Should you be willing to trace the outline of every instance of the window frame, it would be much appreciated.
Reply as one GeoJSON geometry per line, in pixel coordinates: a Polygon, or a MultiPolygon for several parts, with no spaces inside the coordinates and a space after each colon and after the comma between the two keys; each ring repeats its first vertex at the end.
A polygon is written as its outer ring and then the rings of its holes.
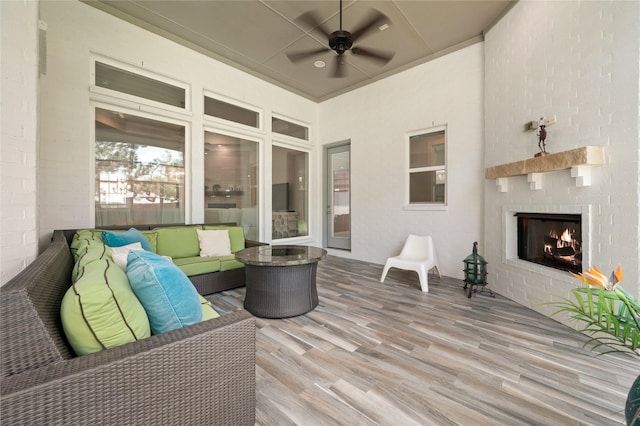
{"type": "Polygon", "coordinates": [[[448,173],[448,126],[445,124],[441,125],[437,125],[406,133],[405,136],[405,193],[403,210],[427,211],[430,210],[447,210],[449,197],[448,194],[449,190],[448,173]],[[411,138],[415,136],[434,134],[440,132],[444,132],[445,147],[444,148],[444,165],[428,166],[411,168],[411,138]],[[444,180],[445,184],[444,193],[444,202],[428,202],[412,203],[410,200],[411,173],[417,173],[429,171],[438,171],[444,169],[444,180]]]}
{"type": "MultiPolygon", "coordinates": [[[[263,167],[264,145],[265,147],[264,135],[259,135],[254,132],[251,135],[246,132],[241,132],[236,129],[226,129],[215,125],[215,123],[205,123],[203,127],[203,142],[206,147],[205,133],[213,133],[235,138],[240,138],[250,142],[256,143],[257,167],[257,173],[255,177],[257,185],[256,196],[256,205],[258,218],[257,229],[258,238],[262,240],[263,230],[260,221],[264,211],[264,190],[263,167]]],[[[206,168],[203,167],[203,181],[206,177],[206,168]]],[[[208,208],[203,203],[203,209],[208,208]]],[[[247,189],[252,190],[251,187],[247,189]]]]}
{"type": "MultiPolygon", "coordinates": [[[[265,232],[271,242],[275,244],[286,244],[295,242],[310,241],[312,238],[312,224],[315,218],[312,211],[313,204],[311,195],[313,179],[311,174],[313,147],[302,143],[306,142],[301,139],[289,137],[296,143],[287,142],[285,139],[273,139],[270,146],[269,159],[272,165],[271,172],[268,177],[268,185],[265,183],[265,205],[268,201],[269,207],[269,216],[265,223],[265,232]],[[275,147],[298,151],[307,154],[306,169],[306,210],[307,234],[297,236],[272,239],[273,229],[272,225],[273,219],[272,191],[273,185],[273,148],[275,147]]],[[[272,132],[272,136],[282,136],[287,138],[287,136],[272,132]]]]}
{"type": "Polygon", "coordinates": [[[245,131],[258,132],[264,132],[264,113],[263,109],[251,104],[243,102],[237,100],[203,88],[202,95],[202,116],[205,123],[210,123],[209,125],[218,126],[216,125],[228,126],[237,129],[241,129],[245,131]],[[257,127],[248,125],[238,122],[206,114],[204,110],[205,100],[207,97],[212,99],[254,112],[257,114],[257,127]]]}
{"type": "Polygon", "coordinates": [[[271,133],[274,139],[279,139],[283,141],[287,141],[297,143],[301,143],[305,145],[303,146],[308,146],[312,144],[312,126],[308,123],[288,117],[288,116],[276,113],[271,113],[271,119],[269,124],[271,133]],[[303,127],[307,129],[307,139],[299,138],[285,134],[274,131],[272,127],[273,119],[277,119],[289,122],[296,125],[303,127]]]}
{"type": "Polygon", "coordinates": [[[145,108],[140,106],[147,106],[173,112],[182,115],[192,115],[192,94],[191,85],[182,81],[152,71],[144,68],[92,53],[90,56],[90,84],[89,91],[93,99],[97,99],[102,95],[123,101],[129,104],[131,108],[143,109],[145,108]],[[183,108],[119,91],[96,85],[96,62],[98,62],[135,74],[163,83],[181,88],[185,90],[185,107],[183,108]]]}
{"type": "Polygon", "coordinates": [[[161,121],[172,124],[183,126],[185,130],[184,163],[184,222],[189,223],[192,216],[192,180],[190,177],[192,173],[191,154],[191,149],[192,125],[191,121],[176,117],[170,117],[169,116],[126,107],[114,103],[91,99],[90,102],[90,118],[92,124],[90,128],[90,145],[91,159],[89,168],[92,178],[89,187],[91,200],[90,211],[91,222],[95,227],[96,211],[95,199],[96,189],[96,129],[95,125],[96,117],[96,110],[98,108],[135,116],[156,121],[161,121]]]}

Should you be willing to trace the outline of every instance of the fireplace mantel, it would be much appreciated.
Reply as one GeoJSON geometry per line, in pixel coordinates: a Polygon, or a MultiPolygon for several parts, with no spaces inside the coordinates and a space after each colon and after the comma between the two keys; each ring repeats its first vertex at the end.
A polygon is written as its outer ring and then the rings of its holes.
{"type": "Polygon", "coordinates": [[[576,186],[591,186],[591,166],[604,164],[604,146],[588,146],[557,153],[490,167],[485,170],[485,179],[495,179],[500,192],[508,192],[508,177],[527,175],[531,189],[536,190],[542,189],[542,173],[567,169],[571,169],[571,176],[576,178],[576,186]]]}

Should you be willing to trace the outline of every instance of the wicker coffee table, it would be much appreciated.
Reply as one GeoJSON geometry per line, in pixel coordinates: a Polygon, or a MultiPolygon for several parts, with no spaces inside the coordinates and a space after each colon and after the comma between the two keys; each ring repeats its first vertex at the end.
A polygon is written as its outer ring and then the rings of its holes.
{"type": "Polygon", "coordinates": [[[281,246],[258,246],[245,249],[236,253],[236,259],[245,264],[246,282],[246,294],[244,304],[245,309],[257,316],[267,318],[285,318],[304,314],[314,309],[318,304],[318,299],[316,285],[316,271],[318,262],[326,257],[326,250],[314,247],[291,245],[281,246]]]}

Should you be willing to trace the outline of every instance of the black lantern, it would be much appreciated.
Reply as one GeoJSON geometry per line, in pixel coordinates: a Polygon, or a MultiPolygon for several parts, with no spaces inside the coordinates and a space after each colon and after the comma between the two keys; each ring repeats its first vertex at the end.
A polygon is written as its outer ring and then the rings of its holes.
{"type": "MultiPolygon", "coordinates": [[[[472,294],[474,291],[474,286],[480,286],[484,291],[484,287],[488,284],[486,280],[487,274],[487,263],[484,258],[477,253],[477,242],[473,242],[473,252],[463,260],[464,266],[464,281],[465,283],[464,288],[467,292],[468,298],[471,298],[472,294]]],[[[490,290],[488,290],[491,296],[493,297],[496,295],[490,290]]]]}

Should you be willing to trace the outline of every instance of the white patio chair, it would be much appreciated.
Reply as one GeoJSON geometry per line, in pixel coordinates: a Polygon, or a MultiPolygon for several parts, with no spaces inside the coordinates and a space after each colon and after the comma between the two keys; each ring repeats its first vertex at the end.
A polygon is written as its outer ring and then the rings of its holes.
{"type": "Polygon", "coordinates": [[[419,278],[422,292],[428,292],[428,271],[434,268],[439,278],[440,275],[437,258],[433,241],[431,236],[420,236],[409,234],[401,252],[398,256],[388,258],[385,264],[380,282],[384,282],[389,269],[394,267],[399,269],[417,271],[419,278]]]}

